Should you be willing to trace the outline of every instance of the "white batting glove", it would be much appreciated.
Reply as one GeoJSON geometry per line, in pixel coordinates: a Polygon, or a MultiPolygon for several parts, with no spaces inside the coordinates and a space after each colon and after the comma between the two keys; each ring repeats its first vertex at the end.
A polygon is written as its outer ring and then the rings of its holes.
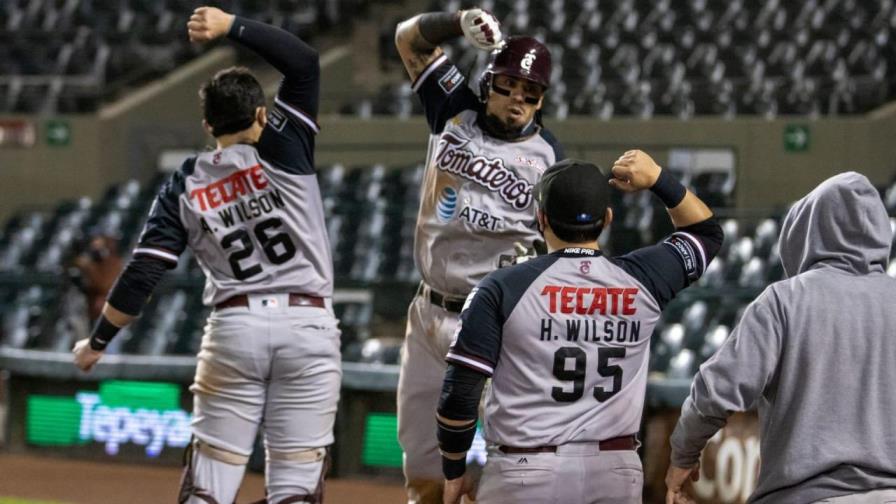
{"type": "Polygon", "coordinates": [[[498,20],[490,13],[478,8],[461,11],[460,24],[464,35],[471,45],[481,50],[485,50],[490,51],[501,47],[503,37],[498,20]]]}

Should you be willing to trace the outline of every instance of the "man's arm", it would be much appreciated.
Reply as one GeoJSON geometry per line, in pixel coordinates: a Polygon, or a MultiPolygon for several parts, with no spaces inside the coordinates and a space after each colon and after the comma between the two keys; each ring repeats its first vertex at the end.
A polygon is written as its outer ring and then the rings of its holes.
{"type": "Polygon", "coordinates": [[[443,50],[437,44],[461,35],[459,20],[459,13],[425,13],[413,17],[398,24],[395,35],[395,45],[412,82],[416,81],[425,68],[443,54],[443,50]],[[420,19],[426,19],[437,26],[437,33],[441,33],[445,37],[434,44],[424,38],[420,31],[420,19]]]}
{"type": "Polygon", "coordinates": [[[446,481],[444,501],[448,503],[457,502],[461,495],[469,490],[465,479],[461,479],[466,469],[466,454],[473,441],[478,413],[478,407],[485,381],[494,371],[500,350],[503,321],[502,292],[500,285],[490,274],[470,293],[461,314],[455,338],[446,357],[448,366],[436,415],[438,428],[437,433],[443,464],[443,471],[446,481]]]}
{"type": "Polygon", "coordinates": [[[439,45],[449,40],[464,35],[474,47],[486,50],[496,49],[501,41],[501,36],[497,20],[490,14],[477,8],[453,13],[426,13],[415,16],[398,24],[395,36],[395,41],[398,52],[412,81],[416,81],[426,68],[444,53],[439,45]]]}
{"type": "Polygon", "coordinates": [[[782,333],[783,319],[774,290],[770,287],[748,306],[739,324],[713,357],[701,366],[693,381],[689,396],[682,405],[681,414],[670,440],[672,448],[671,459],[672,464],[667,475],[667,486],[670,493],[681,492],[681,486],[692,471],[696,468],[702,451],[711,437],[727,423],[727,419],[733,412],[742,412],[754,409],[768,387],[774,380],[783,344],[782,333]]]}
{"type": "Polygon", "coordinates": [[[230,14],[213,7],[200,7],[195,10],[188,23],[188,32],[190,40],[194,42],[206,42],[225,36],[253,50],[285,76],[277,97],[282,101],[299,109],[314,120],[318,111],[320,70],[318,52],[294,35],[279,28],[230,14]]]}
{"type": "Polygon", "coordinates": [[[720,249],[723,238],[722,228],[713,217],[712,211],[694,194],[689,191],[669,172],[662,169],[648,154],[636,150],[627,152],[617,160],[613,167],[610,185],[625,192],[632,192],[649,189],[663,202],[677,231],[656,245],[642,248],[628,254],[614,258],[614,262],[640,281],[649,289],[661,307],[667,303],[680,291],[699,278],[720,249]]]}
{"type": "Polygon", "coordinates": [[[191,170],[196,158],[192,158],[162,186],[150,210],[148,218],[134,250],[132,259],[120,275],[109,293],[101,315],[97,321],[89,337],[76,342],[73,351],[75,365],[83,371],[90,371],[101,358],[107,346],[122,328],[131,323],[140,313],[166,271],[176,267],[179,256],[187,246],[188,235],[180,219],[179,198],[184,190],[183,170],[191,170]]]}

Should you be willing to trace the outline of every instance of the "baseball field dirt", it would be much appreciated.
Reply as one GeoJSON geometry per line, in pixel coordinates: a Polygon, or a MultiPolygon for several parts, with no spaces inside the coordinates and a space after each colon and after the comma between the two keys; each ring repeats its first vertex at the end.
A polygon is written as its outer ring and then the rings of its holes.
{"type": "MultiPolygon", "coordinates": [[[[53,458],[40,456],[0,453],[0,503],[33,504],[162,504],[175,503],[181,470],[174,467],[154,467],[53,458]]],[[[328,504],[401,503],[405,495],[401,483],[393,480],[329,479],[324,500],[328,504]]],[[[236,503],[241,504],[252,502],[263,496],[263,476],[248,472],[236,503]]]]}

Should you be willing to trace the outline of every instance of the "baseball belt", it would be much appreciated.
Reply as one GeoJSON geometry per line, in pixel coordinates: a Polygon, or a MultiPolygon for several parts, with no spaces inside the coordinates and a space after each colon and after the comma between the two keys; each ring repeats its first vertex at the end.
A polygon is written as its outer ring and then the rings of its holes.
{"type": "MultiPolygon", "coordinates": [[[[613,451],[634,450],[638,447],[635,435],[627,435],[599,441],[598,446],[601,451],[613,451]]],[[[501,452],[507,454],[530,453],[536,453],[549,452],[554,453],[558,450],[556,445],[551,445],[535,447],[515,447],[504,445],[499,445],[498,448],[501,452]]]]}
{"type": "MultiPolygon", "coordinates": [[[[310,307],[325,308],[325,302],[323,298],[299,293],[289,293],[289,298],[288,305],[295,307],[310,307]]],[[[249,300],[246,294],[231,297],[215,305],[215,310],[238,307],[249,307],[249,300]]]]}
{"type": "Polygon", "coordinates": [[[466,300],[466,296],[451,296],[440,293],[421,282],[418,292],[419,295],[424,295],[426,290],[430,291],[428,297],[431,303],[453,313],[460,313],[462,310],[466,300]]]}

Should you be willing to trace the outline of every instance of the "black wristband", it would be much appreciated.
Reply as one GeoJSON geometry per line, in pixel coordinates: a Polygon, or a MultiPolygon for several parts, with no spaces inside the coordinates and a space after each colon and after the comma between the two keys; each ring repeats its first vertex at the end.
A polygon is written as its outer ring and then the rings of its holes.
{"type": "Polygon", "coordinates": [[[466,470],[466,457],[461,458],[456,460],[447,458],[443,454],[442,459],[442,466],[443,474],[447,480],[452,480],[460,477],[464,475],[466,470]]]}
{"type": "Polygon", "coordinates": [[[89,343],[90,348],[95,351],[104,351],[108,345],[120,330],[120,328],[111,323],[103,314],[102,314],[94,327],[90,336],[89,343]]]}
{"type": "Polygon", "coordinates": [[[426,13],[421,15],[418,22],[419,31],[424,40],[435,46],[437,46],[450,39],[463,35],[463,31],[460,24],[460,12],[448,13],[437,12],[435,13],[426,13]]]}
{"type": "Polygon", "coordinates": [[[650,189],[664,204],[668,208],[673,208],[679,205],[686,195],[687,190],[667,169],[661,169],[660,175],[655,183],[650,189]]]}

